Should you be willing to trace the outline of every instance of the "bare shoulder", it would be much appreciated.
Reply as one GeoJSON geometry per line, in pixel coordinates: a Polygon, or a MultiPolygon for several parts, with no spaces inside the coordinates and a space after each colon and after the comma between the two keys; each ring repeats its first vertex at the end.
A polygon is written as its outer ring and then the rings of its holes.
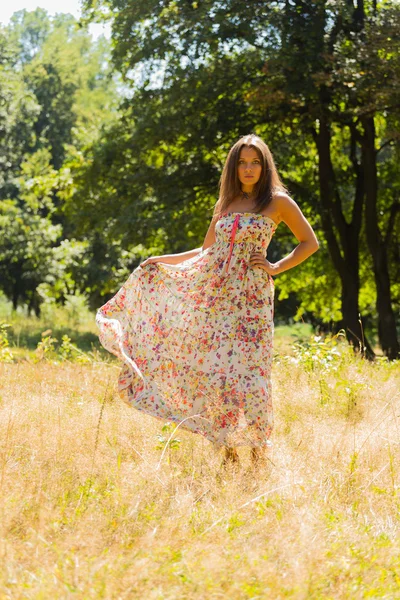
{"type": "Polygon", "coordinates": [[[278,222],[284,221],[290,214],[294,215],[299,213],[300,209],[298,205],[293,198],[292,198],[286,193],[282,191],[279,191],[274,194],[271,204],[271,207],[274,211],[277,217],[278,222]]]}
{"type": "Polygon", "coordinates": [[[279,215],[279,222],[284,222],[289,228],[298,240],[300,242],[306,241],[318,246],[318,241],[312,228],[296,201],[286,193],[282,192],[278,192],[274,196],[275,205],[279,215]]]}

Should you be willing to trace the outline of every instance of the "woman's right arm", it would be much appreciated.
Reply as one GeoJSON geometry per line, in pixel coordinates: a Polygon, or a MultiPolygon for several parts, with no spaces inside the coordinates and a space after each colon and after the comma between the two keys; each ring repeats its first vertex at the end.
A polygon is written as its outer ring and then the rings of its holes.
{"type": "Polygon", "coordinates": [[[157,262],[168,264],[179,264],[184,261],[189,259],[198,254],[202,251],[202,248],[197,248],[186,252],[175,254],[156,256],[148,258],[140,264],[141,267],[145,266],[149,263],[159,263],[157,262]]]}
{"type": "Polygon", "coordinates": [[[216,240],[215,230],[215,226],[219,218],[219,216],[214,214],[205,237],[202,248],[204,250],[211,246],[216,240]]]}
{"type": "Polygon", "coordinates": [[[214,216],[211,222],[205,237],[202,247],[194,249],[189,251],[176,254],[172,254],[159,256],[150,257],[141,263],[140,264],[141,267],[145,266],[149,263],[153,263],[178,264],[195,256],[210,246],[216,241],[215,232],[215,225],[219,217],[214,216]]]}

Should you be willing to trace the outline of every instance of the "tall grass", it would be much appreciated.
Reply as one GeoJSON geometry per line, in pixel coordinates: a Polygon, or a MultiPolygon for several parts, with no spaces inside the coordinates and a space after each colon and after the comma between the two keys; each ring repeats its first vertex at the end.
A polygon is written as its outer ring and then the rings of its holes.
{"type": "Polygon", "coordinates": [[[352,355],[340,341],[312,338],[309,344],[296,347],[287,356],[276,349],[273,370],[275,428],[266,464],[256,471],[251,468],[248,449],[239,447],[241,466],[238,471],[221,469],[222,456],[202,437],[179,430],[179,440],[164,452],[169,429],[163,422],[125,406],[118,397],[116,386],[118,363],[95,360],[76,362],[56,349],[36,361],[0,362],[0,598],[49,598],[242,599],[271,598],[322,599],[400,598],[399,497],[399,365],[381,360],[373,364],[352,355]]]}

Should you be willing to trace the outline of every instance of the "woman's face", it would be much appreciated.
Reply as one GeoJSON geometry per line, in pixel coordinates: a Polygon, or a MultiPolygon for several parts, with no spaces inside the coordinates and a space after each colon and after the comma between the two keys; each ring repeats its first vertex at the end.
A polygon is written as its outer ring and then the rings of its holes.
{"type": "Polygon", "coordinates": [[[245,146],[241,149],[238,164],[238,176],[241,183],[242,190],[246,192],[251,192],[254,186],[259,180],[261,175],[262,169],[261,161],[255,149],[245,146]]]}

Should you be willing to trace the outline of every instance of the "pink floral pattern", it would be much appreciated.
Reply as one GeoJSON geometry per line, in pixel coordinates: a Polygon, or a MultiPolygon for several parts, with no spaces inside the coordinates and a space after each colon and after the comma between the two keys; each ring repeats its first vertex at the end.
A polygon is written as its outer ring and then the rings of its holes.
{"type": "Polygon", "coordinates": [[[138,266],[115,295],[97,311],[96,320],[102,345],[123,362],[118,381],[119,394],[128,404],[150,415],[176,423],[181,423],[181,427],[201,435],[215,443],[230,446],[268,446],[273,426],[273,414],[271,392],[271,373],[274,325],[274,280],[262,268],[249,266],[250,254],[256,250],[265,253],[278,224],[260,213],[240,213],[225,213],[216,223],[216,242],[197,255],[177,265],[150,263],[144,267],[138,266]]]}

